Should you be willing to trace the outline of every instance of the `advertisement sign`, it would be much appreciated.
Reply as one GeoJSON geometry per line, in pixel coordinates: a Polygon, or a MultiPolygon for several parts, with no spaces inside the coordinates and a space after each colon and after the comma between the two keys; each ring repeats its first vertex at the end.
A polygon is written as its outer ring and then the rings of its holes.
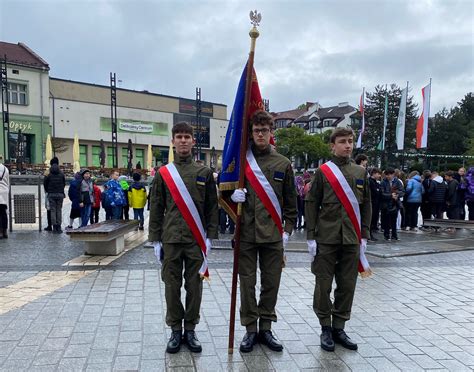
{"type": "MultiPolygon", "coordinates": [[[[140,134],[162,136],[169,136],[168,129],[168,123],[162,122],[157,122],[145,121],[126,119],[122,119],[118,118],[117,121],[117,133],[124,132],[131,133],[129,132],[140,134]]],[[[102,117],[100,119],[100,131],[111,132],[112,130],[112,126],[111,119],[102,117]]]]}
{"type": "MultiPolygon", "coordinates": [[[[196,100],[193,100],[180,98],[179,101],[179,112],[185,114],[192,115],[196,115],[196,100]]],[[[208,102],[202,102],[201,100],[201,116],[210,117],[214,116],[213,115],[213,104],[212,104],[208,102]]]]}
{"type": "Polygon", "coordinates": [[[196,116],[194,115],[176,114],[176,112],[173,116],[173,125],[177,123],[182,121],[187,122],[193,127],[194,135],[197,143],[200,142],[203,148],[210,148],[210,119],[207,117],[201,117],[201,130],[202,131],[198,132],[198,127],[196,121],[196,116]]]}

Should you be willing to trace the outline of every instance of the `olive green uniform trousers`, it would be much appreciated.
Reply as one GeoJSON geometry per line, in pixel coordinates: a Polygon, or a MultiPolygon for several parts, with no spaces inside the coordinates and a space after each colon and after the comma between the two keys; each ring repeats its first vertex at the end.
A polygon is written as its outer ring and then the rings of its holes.
{"type": "Polygon", "coordinates": [[[184,330],[194,330],[200,319],[200,308],[202,296],[202,280],[199,273],[199,270],[203,262],[203,257],[200,247],[195,243],[168,244],[164,242],[163,246],[164,256],[162,268],[162,279],[165,284],[165,296],[167,308],[166,315],[166,323],[174,330],[181,330],[184,321],[184,330]],[[181,301],[181,291],[183,275],[183,266],[184,268],[184,286],[186,293],[185,308],[181,301]]]}
{"type": "Polygon", "coordinates": [[[271,322],[277,322],[277,316],[275,310],[282,271],[283,259],[283,247],[282,242],[268,243],[257,243],[241,242],[239,256],[239,269],[241,304],[240,312],[241,324],[246,327],[247,331],[252,332],[257,332],[257,320],[259,320],[259,329],[263,331],[271,329],[271,322]],[[257,305],[255,290],[257,278],[257,256],[258,258],[261,275],[260,297],[257,305]]]}
{"type": "Polygon", "coordinates": [[[332,326],[333,328],[344,329],[345,322],[349,320],[350,316],[357,279],[358,272],[359,250],[359,245],[318,244],[317,249],[317,254],[314,259],[311,269],[316,278],[316,281],[313,300],[313,308],[319,320],[321,326],[332,326]],[[336,284],[336,288],[334,292],[334,303],[331,302],[330,295],[334,277],[336,284]]]}

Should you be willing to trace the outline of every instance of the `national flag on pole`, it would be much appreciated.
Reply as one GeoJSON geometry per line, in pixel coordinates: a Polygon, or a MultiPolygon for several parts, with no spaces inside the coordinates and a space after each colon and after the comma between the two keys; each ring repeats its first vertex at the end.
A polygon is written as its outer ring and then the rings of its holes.
{"type": "Polygon", "coordinates": [[[422,89],[423,105],[423,109],[421,115],[417,121],[416,136],[416,148],[427,148],[428,128],[428,122],[430,107],[431,85],[431,80],[430,83],[422,89]]]}
{"type": "Polygon", "coordinates": [[[365,121],[364,110],[365,92],[365,88],[363,88],[363,90],[362,94],[360,98],[360,110],[362,118],[362,124],[361,131],[359,134],[358,140],[357,141],[356,148],[361,148],[362,146],[362,137],[365,131],[365,121]]]}
{"type": "Polygon", "coordinates": [[[388,92],[386,89],[385,98],[384,118],[383,127],[383,132],[381,140],[377,148],[377,149],[381,151],[385,150],[385,143],[386,131],[388,119],[388,92]]]}
{"type": "MultiPolygon", "coordinates": [[[[219,189],[222,191],[234,190],[238,187],[240,163],[240,149],[242,134],[242,127],[244,120],[245,88],[247,69],[247,64],[242,73],[238,87],[232,113],[227,130],[224,147],[222,162],[222,171],[219,177],[219,189]]],[[[264,110],[264,107],[255,71],[253,69],[250,91],[248,114],[249,119],[257,110],[264,110]]],[[[228,203],[222,199],[220,201],[221,205],[231,217],[235,217],[235,209],[236,205],[233,203],[228,203]]]]}
{"type": "Polygon", "coordinates": [[[397,118],[396,134],[397,150],[404,150],[405,125],[406,119],[406,107],[407,99],[408,87],[403,89],[401,93],[401,97],[400,104],[398,119],[397,118]]]}

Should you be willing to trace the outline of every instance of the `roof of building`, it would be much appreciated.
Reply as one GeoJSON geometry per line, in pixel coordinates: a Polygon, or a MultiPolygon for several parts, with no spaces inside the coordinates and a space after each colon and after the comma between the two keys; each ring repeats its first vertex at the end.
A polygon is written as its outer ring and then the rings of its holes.
{"type": "Polygon", "coordinates": [[[293,109],[295,110],[284,111],[282,112],[272,113],[274,120],[288,119],[293,120],[300,116],[301,115],[305,112],[306,112],[306,109],[293,109]]]}
{"type": "Polygon", "coordinates": [[[21,43],[16,44],[5,42],[0,41],[0,58],[3,59],[6,55],[7,63],[17,65],[49,70],[49,64],[38,55],[25,44],[20,42],[21,43]]]}
{"type": "Polygon", "coordinates": [[[347,104],[348,105],[342,106],[338,105],[325,108],[320,108],[317,113],[319,117],[323,120],[329,118],[344,118],[344,115],[351,113],[358,110],[356,108],[352,106],[347,104]]]}

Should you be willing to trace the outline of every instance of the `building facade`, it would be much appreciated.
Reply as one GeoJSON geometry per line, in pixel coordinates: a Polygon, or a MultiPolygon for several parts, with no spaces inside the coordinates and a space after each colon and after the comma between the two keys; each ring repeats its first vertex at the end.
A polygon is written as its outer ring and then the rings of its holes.
{"type": "Polygon", "coordinates": [[[16,161],[20,150],[25,163],[41,163],[43,159],[45,141],[47,136],[50,132],[49,113],[49,66],[46,62],[23,43],[16,44],[0,42],[0,59],[6,58],[6,74],[2,78],[2,82],[6,82],[8,89],[8,95],[2,90],[3,107],[4,113],[3,117],[9,128],[9,133],[5,130],[0,131],[1,144],[0,153],[6,161],[16,161]],[[8,104],[8,115],[6,114],[8,104]]]}

